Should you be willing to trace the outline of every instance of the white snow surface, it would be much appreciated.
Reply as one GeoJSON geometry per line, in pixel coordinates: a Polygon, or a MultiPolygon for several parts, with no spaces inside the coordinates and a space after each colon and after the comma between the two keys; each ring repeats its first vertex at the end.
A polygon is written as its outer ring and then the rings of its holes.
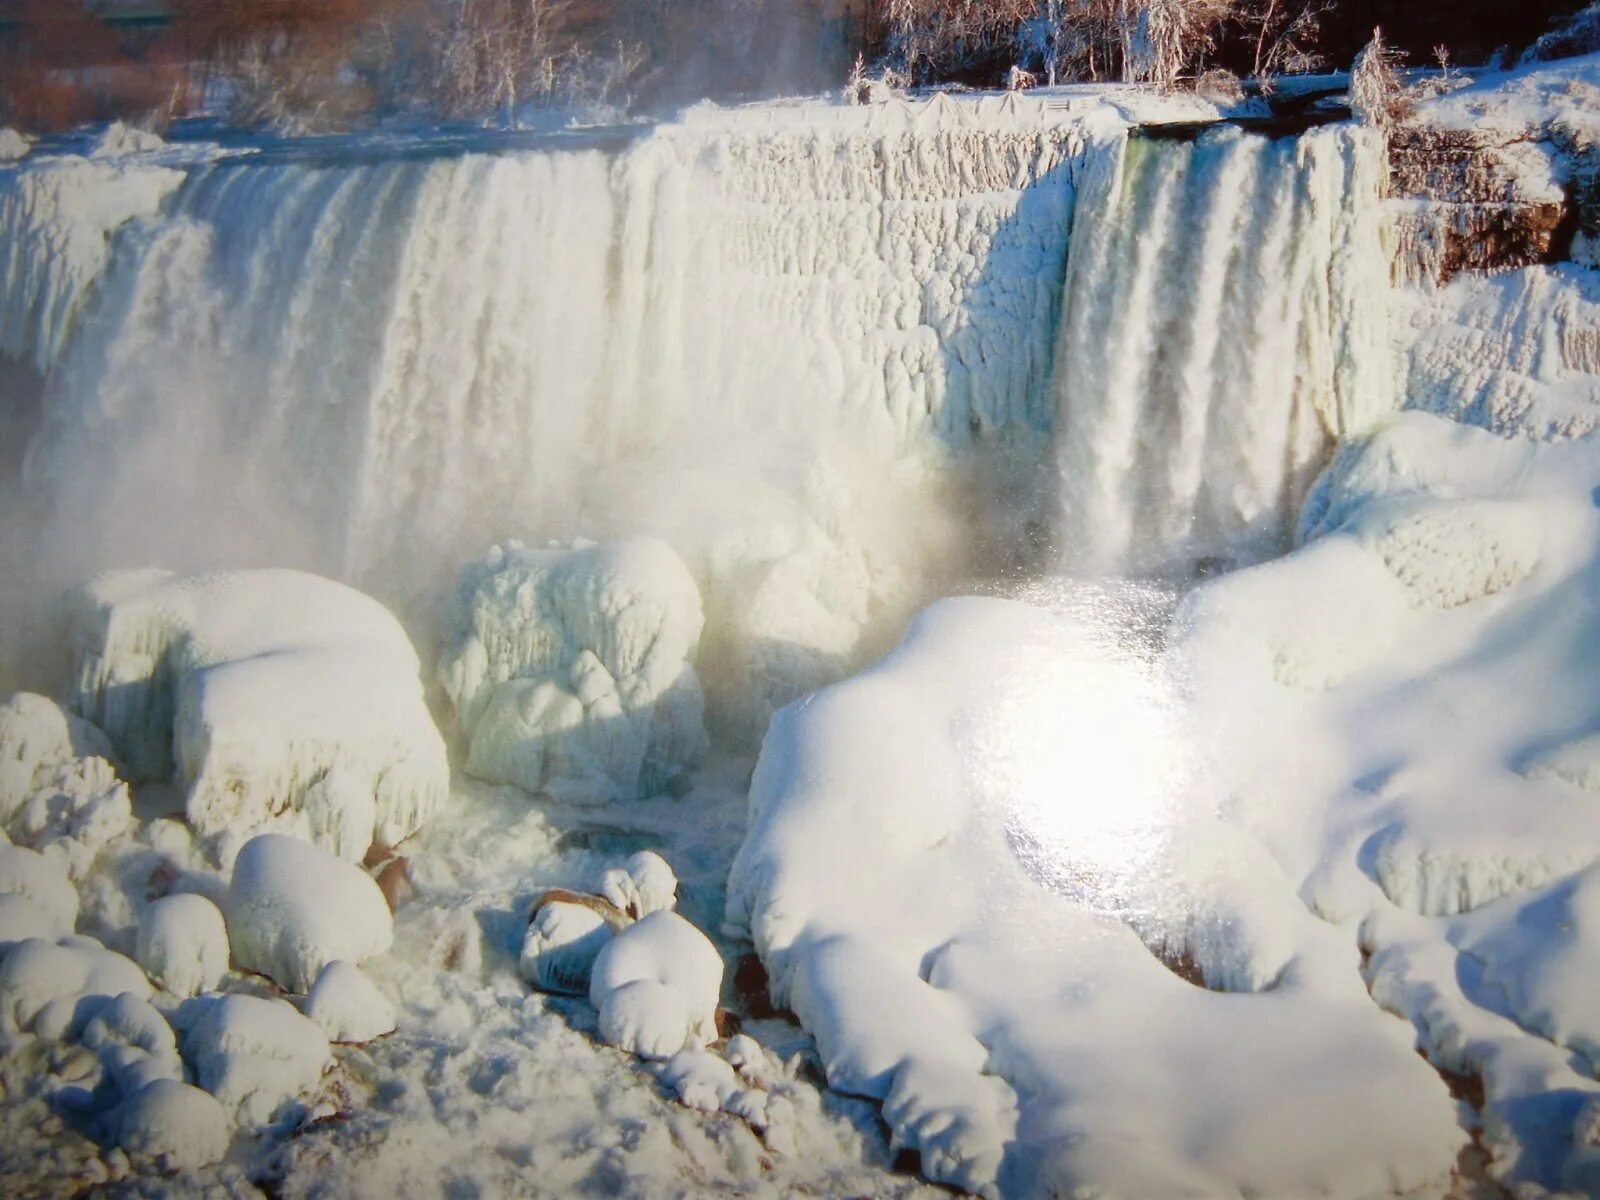
{"type": "Polygon", "coordinates": [[[262,834],[245,843],[235,860],[225,908],[233,958],[244,968],[264,974],[291,992],[306,994],[327,964],[336,960],[359,961],[388,951],[393,939],[393,919],[380,888],[366,872],[305,841],[282,834],[262,834]]]}
{"type": "Polygon", "coordinates": [[[228,934],[222,913],[209,898],[196,894],[175,894],[154,899],[139,918],[135,957],[152,981],[171,996],[186,998],[216,989],[228,969],[230,957],[228,934]]]}
{"type": "Polygon", "coordinates": [[[649,797],[690,766],[706,749],[703,694],[693,666],[703,624],[699,592],[683,561],[664,542],[644,538],[610,544],[578,543],[533,551],[512,543],[467,566],[449,613],[438,675],[453,705],[467,745],[465,768],[470,775],[567,800],[600,802],[649,797]]]}
{"type": "Polygon", "coordinates": [[[770,971],[774,1001],[791,1007],[816,1039],[833,1087],[880,1100],[897,1144],[917,1151],[927,1176],[985,1195],[1368,1194],[1447,1182],[1463,1137],[1444,1085],[1414,1053],[1412,1029],[1377,1010],[1365,993],[1354,938],[1312,916],[1250,830],[1220,818],[1165,683],[1107,632],[1034,606],[996,599],[951,599],[924,611],[895,651],[866,672],[785,709],[773,720],[751,788],[751,830],[730,874],[728,923],[751,934],[770,971]],[[1181,980],[1156,955],[1192,960],[1218,993],[1181,980]]]}
{"type": "Polygon", "coordinates": [[[186,817],[200,835],[218,839],[223,857],[254,831],[285,827],[352,861],[360,861],[374,839],[393,844],[413,832],[442,801],[449,787],[444,745],[423,700],[418,660],[402,627],[379,603],[341,584],[293,570],[264,570],[190,576],[145,570],[108,573],[82,588],[72,600],[72,642],[76,661],[72,707],[104,728],[133,779],[171,779],[186,791],[186,817]]]}

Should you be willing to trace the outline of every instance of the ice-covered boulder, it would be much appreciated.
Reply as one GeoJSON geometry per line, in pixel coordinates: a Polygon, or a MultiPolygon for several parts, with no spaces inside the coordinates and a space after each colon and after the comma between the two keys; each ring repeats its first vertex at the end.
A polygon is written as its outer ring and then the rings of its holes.
{"type": "Polygon", "coordinates": [[[127,992],[142,1000],[150,995],[150,985],[138,965],[89,938],[74,936],[55,942],[34,938],[17,943],[0,962],[0,1033],[11,1039],[20,1033],[32,1032],[49,1042],[76,1034],[93,1014],[85,1000],[116,997],[127,992]]]}
{"type": "Polygon", "coordinates": [[[166,144],[159,134],[118,121],[114,121],[91,141],[87,157],[98,159],[119,157],[162,149],[166,144]]]}
{"type": "Polygon", "coordinates": [[[175,1079],[158,1079],[147,1085],[123,1105],[118,1116],[117,1143],[137,1165],[149,1165],[164,1171],[194,1170],[215,1163],[225,1155],[230,1139],[228,1118],[220,1103],[211,1094],[175,1079]]]}
{"type": "Polygon", "coordinates": [[[467,747],[466,771],[480,778],[580,802],[639,798],[657,793],[704,751],[703,698],[693,664],[703,622],[699,592],[687,568],[667,544],[643,538],[602,545],[584,542],[533,550],[511,542],[466,567],[447,618],[439,678],[451,700],[467,747]]]}
{"type": "Polygon", "coordinates": [[[187,1002],[177,1019],[186,1029],[182,1038],[183,1055],[192,1068],[196,1083],[216,1097],[232,1121],[241,1126],[261,1126],[283,1117],[287,1106],[318,1081],[332,1058],[327,1039],[320,1027],[282,1000],[234,994],[217,997],[201,997],[187,1002]]]}
{"type": "Polygon", "coordinates": [[[539,990],[560,994],[587,995],[594,962],[618,930],[629,924],[629,918],[612,904],[597,897],[562,890],[543,894],[535,903],[518,957],[521,976],[539,990]]]}
{"type": "Polygon", "coordinates": [[[114,1103],[133,1096],[157,1080],[183,1081],[183,1068],[173,1030],[165,1018],[146,999],[125,991],[98,1006],[80,1034],[81,1043],[96,1053],[101,1063],[103,1089],[114,1103]]]}
{"type": "Polygon", "coordinates": [[[34,851],[21,846],[0,844],[0,913],[0,944],[31,936],[60,937],[73,933],[78,915],[80,897],[60,866],[34,851]]]}
{"type": "Polygon", "coordinates": [[[305,841],[279,834],[262,834],[244,845],[236,859],[225,906],[232,953],[239,966],[268,976],[293,993],[306,993],[326,964],[342,958],[355,962],[388,951],[393,937],[393,918],[380,888],[366,872],[305,841]]]}
{"type": "Polygon", "coordinates": [[[293,570],[261,570],[180,577],[155,569],[104,574],[77,592],[71,611],[77,677],[71,707],[105,729],[134,780],[172,779],[185,790],[188,821],[201,835],[234,837],[269,828],[301,833],[350,861],[359,861],[374,838],[392,844],[412,833],[441,804],[449,789],[444,745],[424,703],[417,657],[401,625],[379,603],[343,585],[293,570]]]}
{"type": "Polygon", "coordinates": [[[13,813],[42,782],[41,771],[77,760],[96,758],[111,760],[114,755],[109,741],[100,730],[47,697],[26,692],[15,694],[0,707],[0,824],[9,822],[13,813]]]}
{"type": "Polygon", "coordinates": [[[364,1043],[392,1032],[397,1026],[394,1006],[373,981],[352,962],[337,960],[327,964],[319,974],[307,997],[304,1013],[323,1030],[332,1043],[364,1043]]]}
{"type": "Polygon", "coordinates": [[[610,903],[635,920],[657,911],[672,909],[676,905],[678,881],[670,865],[659,854],[646,850],[633,854],[624,867],[608,869],[601,878],[601,892],[610,903]]]}
{"type": "Polygon", "coordinates": [[[588,996],[599,1013],[601,1037],[610,1044],[646,1059],[669,1058],[683,1049],[702,1046],[717,1039],[716,1012],[724,970],[721,957],[704,933],[673,911],[657,911],[617,933],[600,951],[593,968],[588,996]]]}
{"type": "Polygon", "coordinates": [[[175,894],[155,899],[139,918],[135,958],[153,981],[173,996],[188,998],[214,989],[227,971],[230,957],[228,935],[222,913],[212,901],[198,894],[175,894]]]}
{"type": "Polygon", "coordinates": [[[32,146],[31,140],[13,127],[0,127],[0,162],[10,162],[26,157],[32,146]]]}
{"type": "Polygon", "coordinates": [[[743,1118],[759,1130],[767,1124],[767,1097],[763,1090],[747,1085],[728,1061],[707,1050],[697,1049],[679,1051],[667,1061],[662,1069],[661,1080],[685,1106],[705,1112],[725,1111],[743,1118]]]}

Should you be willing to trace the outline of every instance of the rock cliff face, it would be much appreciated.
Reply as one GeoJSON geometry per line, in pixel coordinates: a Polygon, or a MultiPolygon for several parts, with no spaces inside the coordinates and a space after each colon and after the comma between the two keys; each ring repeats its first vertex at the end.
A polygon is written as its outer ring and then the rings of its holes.
{"type": "Polygon", "coordinates": [[[1394,235],[1394,270],[1398,281],[1445,283],[1461,272],[1516,268],[1565,259],[1573,238],[1575,212],[1570,191],[1561,178],[1566,155],[1531,133],[1522,136],[1425,126],[1401,126],[1389,138],[1389,179],[1394,235]]]}

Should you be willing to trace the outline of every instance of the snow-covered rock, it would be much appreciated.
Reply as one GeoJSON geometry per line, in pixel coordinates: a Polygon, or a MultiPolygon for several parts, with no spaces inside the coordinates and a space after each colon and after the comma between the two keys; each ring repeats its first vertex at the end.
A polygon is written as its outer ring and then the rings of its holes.
{"type": "Polygon", "coordinates": [[[599,1014],[601,1037],[610,1044],[646,1059],[668,1058],[682,1050],[705,1045],[717,1038],[716,1013],[724,967],[717,950],[699,929],[673,911],[656,911],[617,933],[600,951],[592,971],[589,996],[599,1014]]]}
{"type": "Polygon", "coordinates": [[[13,127],[0,127],[0,162],[11,162],[26,157],[32,146],[32,140],[13,127]]]}
{"type": "Polygon", "coordinates": [[[705,1049],[696,1048],[677,1052],[662,1067],[661,1081],[688,1107],[706,1112],[725,1111],[743,1118],[759,1129],[766,1125],[766,1094],[761,1090],[747,1085],[727,1060],[705,1049]]]}
{"type": "Polygon", "coordinates": [[[82,1044],[95,1052],[100,1059],[104,1085],[116,1102],[133,1096],[157,1080],[183,1081],[183,1068],[172,1027],[148,1000],[125,991],[97,1007],[79,1036],[82,1044]]]}
{"type": "Polygon", "coordinates": [[[166,144],[159,134],[115,120],[93,139],[88,152],[88,157],[96,159],[122,157],[161,149],[166,144]]]}
{"type": "Polygon", "coordinates": [[[170,995],[187,998],[215,989],[228,969],[230,954],[228,937],[223,915],[212,901],[198,894],[174,894],[155,899],[139,918],[135,958],[151,979],[170,995]]]}
{"type": "Polygon", "coordinates": [[[282,1000],[233,994],[188,1001],[178,1020],[187,1028],[182,1037],[183,1055],[192,1068],[196,1083],[214,1096],[234,1123],[243,1126],[260,1126],[282,1118],[291,1102],[316,1083],[332,1057],[323,1029],[282,1000]]]}
{"type": "Polygon", "coordinates": [[[106,574],[87,585],[73,599],[73,641],[77,662],[73,707],[105,729],[134,779],[171,779],[185,789],[188,821],[203,836],[234,838],[271,827],[302,833],[351,861],[359,861],[374,838],[393,844],[416,830],[447,795],[448,771],[443,744],[424,703],[417,658],[401,626],[380,604],[342,584],[292,570],[263,570],[182,577],[147,569],[106,574]]]}
{"type": "Polygon", "coordinates": [[[641,851],[632,855],[624,867],[608,869],[602,877],[600,891],[609,902],[633,919],[638,919],[657,911],[672,909],[676,904],[678,880],[670,865],[659,855],[651,851],[641,851]]]}
{"type": "Polygon", "coordinates": [[[630,922],[629,916],[607,900],[578,893],[559,891],[545,894],[535,902],[519,955],[519,970],[523,978],[541,991],[587,996],[594,963],[616,932],[630,922]]]}
{"type": "Polygon", "coordinates": [[[705,750],[702,692],[693,665],[703,623],[699,593],[685,565],[666,544],[643,538],[603,545],[582,542],[535,551],[511,542],[466,567],[448,618],[439,674],[467,743],[466,770],[478,777],[578,801],[640,798],[656,794],[705,750]]]}
{"type": "Polygon", "coordinates": [[[355,963],[388,950],[393,938],[393,918],[380,889],[366,872],[305,841],[279,834],[262,834],[244,845],[236,859],[225,908],[232,953],[239,966],[264,974],[292,992],[306,993],[326,964],[343,958],[355,963]]]}
{"type": "Polygon", "coordinates": [[[126,1101],[119,1113],[117,1143],[136,1164],[148,1164],[162,1171],[194,1170],[219,1161],[227,1152],[230,1136],[228,1118],[220,1103],[206,1092],[175,1079],[157,1079],[126,1101]]]}
{"type": "Polygon", "coordinates": [[[320,972],[307,997],[304,1013],[323,1030],[332,1043],[364,1043],[394,1031],[397,1022],[394,1005],[354,963],[343,960],[329,962],[320,972]]]}
{"type": "Polygon", "coordinates": [[[150,985],[138,965],[89,938],[74,936],[55,942],[34,938],[17,943],[0,962],[0,1035],[13,1039],[17,1033],[32,1032],[48,1042],[74,1035],[93,1014],[82,1004],[86,999],[118,997],[125,992],[142,999],[150,996],[150,985]]]}
{"type": "Polygon", "coordinates": [[[0,844],[0,897],[10,898],[0,925],[0,942],[17,940],[30,934],[19,932],[25,928],[37,928],[42,921],[51,939],[73,933],[79,910],[79,894],[60,866],[34,851],[21,846],[0,844]]]}

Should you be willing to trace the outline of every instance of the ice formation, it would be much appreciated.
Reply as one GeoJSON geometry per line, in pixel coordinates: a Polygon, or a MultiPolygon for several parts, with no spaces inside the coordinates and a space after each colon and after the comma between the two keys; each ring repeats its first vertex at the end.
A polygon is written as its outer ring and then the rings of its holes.
{"type": "Polygon", "coordinates": [[[393,919],[379,887],[367,873],[306,842],[285,835],[264,833],[245,844],[236,858],[225,907],[233,956],[241,967],[266,975],[293,993],[307,993],[327,963],[343,959],[357,962],[388,950],[393,938],[393,919]]]}
{"type": "Polygon", "coordinates": [[[659,854],[646,850],[632,855],[623,867],[608,869],[602,877],[600,890],[609,902],[635,920],[654,912],[671,909],[676,905],[678,881],[670,865],[659,854]]]}
{"type": "Polygon", "coordinates": [[[331,1058],[327,1040],[321,1029],[283,1000],[233,994],[217,997],[201,997],[187,1002],[190,1012],[180,1012],[183,1054],[199,1086],[214,1095],[235,1125],[260,1126],[288,1116],[297,1097],[315,1085],[331,1058]]]}
{"type": "Polygon", "coordinates": [[[30,849],[10,844],[0,844],[0,898],[6,902],[0,909],[0,942],[17,941],[29,936],[62,937],[74,932],[79,909],[79,894],[59,865],[30,849]]]}
{"type": "Polygon", "coordinates": [[[497,548],[467,567],[448,616],[439,674],[468,745],[465,769],[477,777],[581,803],[641,798],[656,794],[697,759],[705,749],[702,690],[693,665],[703,623],[699,593],[687,569],[670,547],[652,538],[602,545],[583,543],[532,551],[515,544],[497,548]]]}
{"type": "Polygon", "coordinates": [[[13,127],[0,127],[0,162],[13,162],[26,156],[32,147],[32,140],[13,127]]]}
{"type": "Polygon", "coordinates": [[[724,967],[716,948],[693,924],[672,911],[656,911],[617,933],[601,950],[593,966],[589,996],[599,1014],[601,1036],[610,1044],[647,1059],[668,1059],[683,1049],[701,1046],[717,1039],[716,1014],[724,967]]]}
{"type": "Polygon", "coordinates": [[[135,958],[154,983],[173,996],[185,998],[216,989],[228,968],[230,956],[228,937],[223,915],[212,901],[196,893],[163,896],[151,902],[139,918],[135,958]]]}
{"type": "Polygon", "coordinates": [[[93,939],[73,935],[54,942],[38,938],[26,939],[11,948],[0,962],[0,1038],[15,1045],[18,1034],[31,1032],[47,1042],[75,1035],[88,1019],[82,1001],[94,998],[109,999],[127,993],[141,999],[149,996],[151,988],[136,963],[105,948],[93,939]]]}
{"type": "Polygon", "coordinates": [[[729,925],[752,936],[770,972],[773,1002],[792,1008],[815,1037],[833,1087],[879,1099],[897,1144],[918,1152],[926,1175],[981,1194],[1157,1194],[1181,1187],[1203,1194],[1362,1194],[1434,1184],[1449,1177],[1461,1137],[1445,1087],[1412,1050],[1412,1030],[1375,1009],[1360,978],[1356,945],[1302,908],[1292,884],[1245,827],[1220,820],[1165,686],[1107,632],[1014,601],[967,599],[940,602],[917,619],[901,646],[869,671],[780,712],[764,744],[751,793],[751,831],[729,878],[729,925]],[[1219,994],[1181,980],[1157,955],[1191,961],[1219,994]],[[1172,1087],[1173,1073],[1207,1083],[1202,1094],[1172,1087]]]}
{"type": "Polygon", "coordinates": [[[539,990],[588,996],[594,963],[617,931],[654,912],[670,911],[676,904],[678,881],[670,865],[653,851],[640,851],[631,856],[625,865],[606,869],[601,876],[598,895],[558,889],[544,893],[534,902],[518,960],[521,975],[539,990]]]}
{"type": "Polygon", "coordinates": [[[159,1080],[183,1082],[183,1067],[173,1030],[165,1018],[146,999],[128,991],[97,1004],[78,1038],[82,1044],[97,1055],[102,1069],[96,1096],[86,1097],[86,1102],[97,1107],[114,1107],[159,1080]]]}
{"type": "Polygon", "coordinates": [[[149,1162],[161,1171],[195,1170],[222,1159],[231,1138],[227,1117],[218,1101],[206,1092],[177,1080],[163,1079],[152,1082],[127,1101],[119,1111],[117,1143],[134,1161],[149,1162]]]}
{"type": "Polygon", "coordinates": [[[185,789],[188,822],[202,836],[237,840],[258,829],[284,828],[303,834],[348,860],[359,862],[374,838],[393,844],[414,831],[444,800],[449,782],[443,744],[424,703],[417,658],[402,627],[380,604],[342,585],[296,571],[266,570],[180,577],[161,571],[119,571],[96,578],[75,597],[72,633],[76,662],[72,707],[104,728],[133,779],[172,779],[185,789]]]}
{"type": "Polygon", "coordinates": [[[364,1043],[394,1031],[396,1024],[395,1006],[354,963],[344,960],[333,960],[322,969],[307,996],[304,1013],[323,1030],[331,1043],[364,1043]]]}

